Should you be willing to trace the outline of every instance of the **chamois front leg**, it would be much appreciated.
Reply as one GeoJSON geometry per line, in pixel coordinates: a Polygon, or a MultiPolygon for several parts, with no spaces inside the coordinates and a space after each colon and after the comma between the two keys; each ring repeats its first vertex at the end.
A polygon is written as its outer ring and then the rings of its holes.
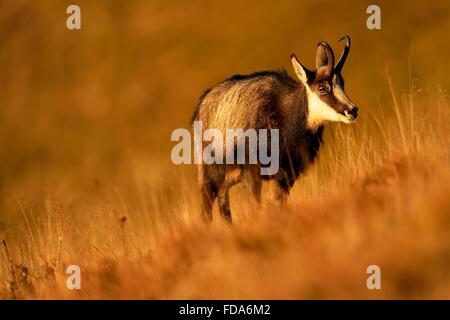
{"type": "Polygon", "coordinates": [[[285,182],[280,180],[281,181],[276,181],[275,185],[273,189],[274,193],[275,202],[277,206],[282,207],[286,205],[289,194],[290,188],[285,182]]]}
{"type": "Polygon", "coordinates": [[[246,171],[245,178],[243,182],[248,196],[249,202],[249,209],[252,214],[257,214],[261,204],[262,181],[258,168],[256,170],[252,168],[246,171]]]}

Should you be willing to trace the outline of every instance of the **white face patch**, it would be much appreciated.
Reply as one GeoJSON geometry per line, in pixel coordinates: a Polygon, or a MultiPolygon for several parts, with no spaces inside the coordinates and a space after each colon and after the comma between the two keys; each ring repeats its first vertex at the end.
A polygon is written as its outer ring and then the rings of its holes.
{"type": "Polygon", "coordinates": [[[328,121],[348,123],[352,122],[348,118],[341,114],[337,112],[323,101],[319,97],[315,92],[312,92],[308,85],[305,85],[307,95],[308,107],[308,117],[307,121],[308,127],[314,129],[328,121]]]}

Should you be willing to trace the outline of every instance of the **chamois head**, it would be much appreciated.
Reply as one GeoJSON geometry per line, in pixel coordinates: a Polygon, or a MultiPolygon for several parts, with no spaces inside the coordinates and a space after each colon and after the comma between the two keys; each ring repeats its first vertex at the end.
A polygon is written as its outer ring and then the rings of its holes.
{"type": "Polygon", "coordinates": [[[344,81],[341,72],[349,52],[351,43],[349,36],[346,35],[338,41],[346,40],[344,50],[337,64],[334,64],[334,54],[332,48],[327,43],[323,41],[318,44],[316,56],[316,71],[310,71],[299,62],[295,54],[291,54],[291,60],[296,74],[305,87],[308,100],[308,126],[314,128],[328,121],[337,121],[347,123],[351,123],[356,119],[358,109],[344,91],[344,81]]]}

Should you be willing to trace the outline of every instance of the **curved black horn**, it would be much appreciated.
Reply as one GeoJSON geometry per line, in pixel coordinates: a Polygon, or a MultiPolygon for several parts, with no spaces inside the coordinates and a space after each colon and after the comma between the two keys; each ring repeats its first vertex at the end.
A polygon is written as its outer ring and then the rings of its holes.
{"type": "Polygon", "coordinates": [[[345,44],[344,50],[335,68],[335,72],[338,73],[342,71],[343,65],[344,65],[350,50],[351,44],[351,40],[349,36],[347,35],[346,35],[339,40],[340,41],[341,41],[345,39],[346,43],[345,44]]]}
{"type": "Polygon", "coordinates": [[[334,55],[333,51],[329,45],[325,42],[323,41],[319,43],[318,44],[318,45],[316,57],[316,66],[317,70],[324,68],[327,75],[330,75],[333,69],[334,65],[334,55]]]}

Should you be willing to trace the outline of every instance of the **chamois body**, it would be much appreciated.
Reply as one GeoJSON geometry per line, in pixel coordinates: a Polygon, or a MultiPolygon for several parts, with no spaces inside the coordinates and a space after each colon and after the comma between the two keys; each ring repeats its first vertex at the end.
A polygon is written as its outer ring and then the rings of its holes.
{"type": "MultiPolygon", "coordinates": [[[[283,204],[291,188],[298,177],[314,162],[321,144],[325,120],[340,121],[343,113],[349,111],[340,105],[330,111],[320,104],[327,97],[317,98],[311,88],[331,74],[320,73],[310,74],[308,79],[302,79],[296,69],[300,81],[294,80],[284,71],[266,71],[245,75],[236,75],[207,90],[201,97],[192,121],[201,121],[203,129],[218,129],[225,135],[226,129],[279,129],[279,171],[272,175],[260,175],[260,164],[199,164],[198,176],[202,197],[202,216],[207,220],[212,219],[212,204],[218,197],[220,211],[223,217],[231,222],[231,214],[228,191],[232,186],[244,180],[258,202],[260,201],[262,180],[274,180],[276,199],[283,204]],[[324,119],[318,118],[324,114],[324,119]],[[336,110],[339,106],[343,110],[336,110]]],[[[330,80],[330,85],[340,85],[342,79],[339,73],[330,80]]],[[[208,143],[203,141],[203,149],[208,143]]],[[[229,151],[224,149],[224,154],[229,151]]]]}

